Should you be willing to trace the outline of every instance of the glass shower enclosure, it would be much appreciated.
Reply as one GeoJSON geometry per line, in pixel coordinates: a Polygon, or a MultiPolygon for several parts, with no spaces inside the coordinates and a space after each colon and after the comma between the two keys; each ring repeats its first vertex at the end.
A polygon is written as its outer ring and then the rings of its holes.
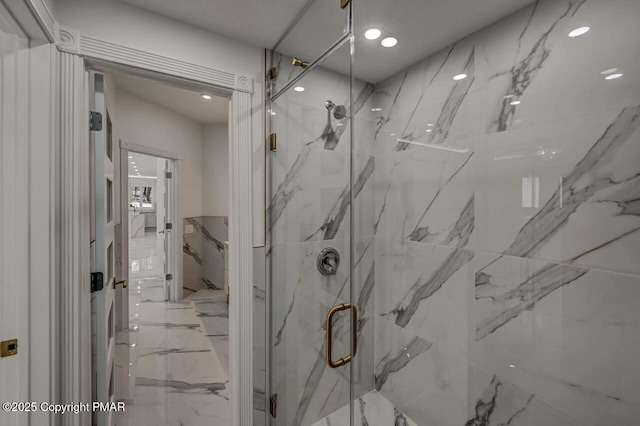
{"type": "Polygon", "coordinates": [[[555,0],[427,1],[355,0],[340,9],[340,1],[310,1],[270,53],[267,120],[269,124],[268,289],[268,423],[276,426],[345,425],[490,426],[633,425],[640,419],[640,262],[640,192],[640,57],[635,53],[640,39],[640,2],[625,0],[555,0]],[[380,38],[365,37],[366,30],[380,29],[380,38]],[[397,38],[397,46],[385,47],[382,39],[397,38]]]}

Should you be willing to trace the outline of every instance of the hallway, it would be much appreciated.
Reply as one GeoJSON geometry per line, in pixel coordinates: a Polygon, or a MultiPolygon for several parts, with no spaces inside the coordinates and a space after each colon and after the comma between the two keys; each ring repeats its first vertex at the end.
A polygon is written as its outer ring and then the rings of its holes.
{"type": "Polygon", "coordinates": [[[144,237],[132,239],[130,247],[130,284],[129,288],[130,330],[118,333],[116,340],[116,399],[126,402],[126,411],[116,417],[116,426],[151,425],[228,425],[228,310],[224,291],[202,290],[177,303],[164,301],[163,280],[155,270],[157,262],[155,232],[147,232],[144,237]]]}

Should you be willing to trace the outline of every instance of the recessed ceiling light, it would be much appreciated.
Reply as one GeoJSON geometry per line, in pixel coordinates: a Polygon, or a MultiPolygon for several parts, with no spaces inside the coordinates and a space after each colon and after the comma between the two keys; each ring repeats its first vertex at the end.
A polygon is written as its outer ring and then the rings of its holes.
{"type": "Polygon", "coordinates": [[[374,112],[378,112],[382,111],[382,108],[378,107],[371,108],[371,111],[374,112]]]}
{"type": "Polygon", "coordinates": [[[273,116],[275,116],[277,113],[274,111],[272,111],[271,114],[273,116]]]}
{"type": "Polygon", "coordinates": [[[608,69],[601,71],[601,74],[604,75],[610,74],[615,72],[619,70],[616,68],[611,68],[609,69],[608,69]]]}
{"type": "Polygon", "coordinates": [[[381,32],[379,29],[374,28],[367,30],[364,34],[365,38],[369,39],[370,40],[374,40],[380,37],[381,36],[381,32]]]}
{"type": "Polygon", "coordinates": [[[396,135],[396,133],[392,133],[389,135],[394,136],[396,135]]]}
{"type": "Polygon", "coordinates": [[[454,76],[453,79],[457,81],[462,80],[466,78],[467,78],[467,74],[462,73],[454,76]]]}
{"type": "Polygon", "coordinates": [[[433,127],[435,125],[432,123],[427,123],[428,128],[429,127],[433,127]]]}
{"type": "Polygon", "coordinates": [[[504,96],[504,99],[509,99],[515,97],[515,95],[511,94],[504,96]]]}
{"type": "Polygon", "coordinates": [[[132,156],[128,156],[129,159],[132,159],[134,157],[132,156]]]}
{"type": "Polygon", "coordinates": [[[395,46],[398,42],[396,38],[392,37],[386,37],[388,38],[384,38],[381,42],[381,45],[384,47],[391,47],[395,46]]]}
{"type": "Polygon", "coordinates": [[[573,30],[567,35],[570,37],[577,37],[583,35],[589,31],[590,29],[590,27],[584,26],[585,27],[580,27],[573,30]]]}
{"type": "Polygon", "coordinates": [[[212,96],[208,94],[201,94],[201,97],[206,100],[211,100],[212,98],[212,96]]]}
{"type": "Polygon", "coordinates": [[[131,164],[134,165],[135,165],[135,162],[131,161],[131,164]]]}
{"type": "Polygon", "coordinates": [[[616,74],[611,74],[606,76],[605,79],[608,80],[612,80],[617,79],[623,76],[623,74],[621,73],[614,73],[616,74]]]}
{"type": "Polygon", "coordinates": [[[298,86],[293,89],[297,92],[302,92],[306,89],[305,88],[301,86],[298,86]]]}
{"type": "Polygon", "coordinates": [[[514,105],[512,106],[518,105],[522,102],[518,100],[515,100],[511,102],[510,105],[514,105]]]}
{"type": "Polygon", "coordinates": [[[432,129],[427,129],[426,132],[428,133],[432,132],[432,129]]]}

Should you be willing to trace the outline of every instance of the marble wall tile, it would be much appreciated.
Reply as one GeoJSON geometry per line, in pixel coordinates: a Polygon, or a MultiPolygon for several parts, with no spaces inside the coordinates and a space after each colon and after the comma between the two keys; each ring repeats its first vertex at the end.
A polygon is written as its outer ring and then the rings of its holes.
{"type": "Polygon", "coordinates": [[[420,424],[517,425],[628,424],[635,415],[639,381],[627,357],[637,355],[637,317],[627,300],[637,300],[636,284],[640,270],[635,259],[640,240],[637,204],[640,170],[640,62],[629,54],[640,39],[640,31],[634,23],[640,15],[640,2],[589,0],[540,1],[468,37],[375,86],[374,103],[383,109],[376,118],[375,141],[375,359],[376,387],[381,394],[420,424]],[[430,347],[413,360],[400,362],[403,352],[419,342],[430,347]],[[447,398],[437,396],[442,377],[424,378],[437,370],[449,379],[447,398]],[[440,352],[457,363],[434,368],[429,357],[440,352]],[[569,31],[584,24],[592,27],[584,37],[567,38],[569,31]],[[617,66],[624,78],[607,81],[601,71],[617,66]],[[434,419],[443,410],[419,408],[451,404],[445,417],[434,419]],[[464,72],[468,78],[454,82],[451,76],[464,72]]]}
{"type": "Polygon", "coordinates": [[[476,314],[475,341],[473,353],[474,366],[484,379],[495,376],[497,381],[502,381],[543,403],[544,409],[565,413],[580,424],[628,424],[637,418],[640,394],[636,387],[640,377],[636,372],[635,361],[640,354],[640,339],[637,332],[640,322],[635,303],[640,295],[640,277],[512,257],[481,254],[476,259],[476,314]]]}
{"type": "Polygon", "coordinates": [[[469,349],[472,337],[469,330],[472,320],[469,309],[473,299],[473,252],[466,250],[404,240],[392,240],[376,237],[376,253],[375,273],[376,277],[375,368],[375,386],[378,391],[403,412],[420,424],[435,425],[464,424],[468,397],[468,385],[469,349]]]}
{"type": "MultiPolygon", "coordinates": [[[[313,276],[314,256],[324,243],[338,244],[346,251],[352,225],[356,265],[352,299],[366,300],[359,332],[365,348],[374,348],[373,357],[362,350],[354,365],[360,392],[371,386],[418,424],[535,425],[632,424],[640,381],[629,361],[637,356],[638,317],[630,307],[640,270],[634,256],[640,244],[640,225],[637,204],[640,173],[640,63],[633,53],[640,37],[640,3],[623,0],[541,0],[445,49],[375,86],[358,82],[354,141],[355,223],[349,223],[349,122],[338,123],[323,108],[324,100],[348,99],[345,77],[323,70],[302,79],[307,92],[285,94],[275,106],[277,132],[288,140],[274,159],[271,205],[274,291],[281,299],[275,302],[274,351],[281,351],[280,384],[299,410],[281,424],[308,424],[344,404],[345,380],[323,370],[321,320],[332,303],[349,299],[347,280],[322,283],[313,276]],[[567,38],[569,30],[587,24],[593,29],[583,37],[567,38]],[[607,81],[601,71],[616,66],[625,78],[607,81]],[[294,371],[287,376],[285,360],[296,359],[294,371]],[[468,78],[454,82],[452,75],[466,73],[468,78]]],[[[346,336],[345,323],[336,325],[337,333],[346,336]]]]}
{"type": "Polygon", "coordinates": [[[535,129],[515,129],[491,135],[478,144],[477,199],[477,227],[479,248],[515,256],[534,258],[638,274],[640,269],[631,252],[640,244],[640,217],[632,207],[637,196],[639,167],[631,158],[640,158],[640,107],[620,109],[538,125],[535,129]]]}
{"type": "Polygon", "coordinates": [[[190,226],[194,228],[192,233],[183,232],[183,287],[189,293],[205,288],[214,289],[224,289],[224,274],[225,260],[224,243],[228,238],[228,217],[205,217],[184,218],[183,227],[190,226]]]}

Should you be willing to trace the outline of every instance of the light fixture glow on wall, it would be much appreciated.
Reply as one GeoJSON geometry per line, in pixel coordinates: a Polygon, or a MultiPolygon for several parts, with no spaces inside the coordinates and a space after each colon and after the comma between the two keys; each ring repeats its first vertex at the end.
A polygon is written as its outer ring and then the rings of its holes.
{"type": "Polygon", "coordinates": [[[606,75],[605,80],[612,80],[617,79],[623,76],[623,74],[621,73],[616,73],[614,74],[606,75]]]}
{"type": "Polygon", "coordinates": [[[205,100],[211,100],[212,98],[212,96],[208,94],[201,94],[201,97],[205,100]]]}
{"type": "Polygon", "coordinates": [[[459,74],[458,74],[453,77],[453,80],[460,81],[458,80],[462,80],[466,78],[467,78],[467,74],[463,73],[459,74]]]}
{"type": "Polygon", "coordinates": [[[366,38],[369,40],[374,40],[380,37],[381,36],[381,32],[379,29],[374,28],[367,30],[364,34],[365,38],[366,38]]]}
{"type": "Polygon", "coordinates": [[[388,38],[384,38],[381,42],[381,45],[384,47],[391,47],[395,46],[398,42],[396,38],[392,37],[386,37],[388,38]]]}
{"type": "Polygon", "coordinates": [[[580,27],[573,30],[568,34],[568,36],[573,38],[576,37],[583,35],[589,31],[590,29],[590,27],[584,26],[585,27],[580,27]]]}
{"type": "Polygon", "coordinates": [[[298,86],[293,89],[297,92],[301,92],[305,91],[305,88],[301,86],[298,86]]]}

